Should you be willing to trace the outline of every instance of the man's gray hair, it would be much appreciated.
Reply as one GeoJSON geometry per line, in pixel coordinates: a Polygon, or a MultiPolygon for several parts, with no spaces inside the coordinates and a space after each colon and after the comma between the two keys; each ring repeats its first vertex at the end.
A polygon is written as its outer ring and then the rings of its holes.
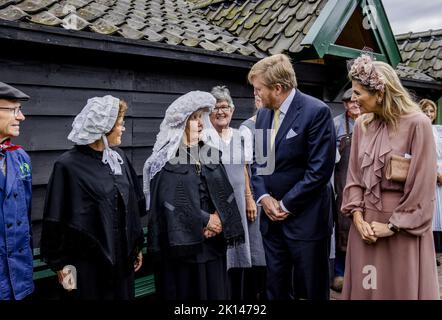
{"type": "Polygon", "coordinates": [[[211,93],[215,98],[217,103],[219,102],[226,101],[231,108],[235,108],[233,101],[231,97],[229,89],[225,86],[216,86],[212,88],[211,93]]]}

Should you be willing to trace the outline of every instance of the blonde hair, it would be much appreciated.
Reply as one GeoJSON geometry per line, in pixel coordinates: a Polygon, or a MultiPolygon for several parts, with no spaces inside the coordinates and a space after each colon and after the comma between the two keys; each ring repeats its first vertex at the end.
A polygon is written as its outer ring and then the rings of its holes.
{"type": "Polygon", "coordinates": [[[437,115],[437,106],[435,102],[431,100],[427,99],[422,99],[419,101],[419,105],[422,111],[423,111],[425,107],[429,106],[433,107],[434,110],[437,115]]]}
{"type": "Polygon", "coordinates": [[[251,84],[253,80],[258,75],[262,76],[265,86],[270,88],[274,88],[279,83],[285,91],[287,91],[297,87],[297,83],[296,76],[294,69],[289,57],[284,54],[276,54],[269,57],[264,58],[254,64],[248,74],[248,80],[251,84]]]}
{"type": "MultiPolygon", "coordinates": [[[[419,106],[412,99],[408,91],[403,86],[398,76],[393,68],[386,63],[379,61],[370,61],[374,68],[374,72],[378,73],[382,78],[384,84],[383,97],[381,104],[381,111],[378,113],[374,113],[367,115],[362,118],[362,128],[365,129],[367,125],[377,119],[384,121],[388,124],[392,124],[393,128],[397,128],[398,122],[401,115],[417,112],[421,112],[419,106]]],[[[374,89],[361,83],[356,76],[349,73],[350,80],[358,81],[363,87],[373,95],[377,93],[379,94],[383,91],[374,89]]]]}

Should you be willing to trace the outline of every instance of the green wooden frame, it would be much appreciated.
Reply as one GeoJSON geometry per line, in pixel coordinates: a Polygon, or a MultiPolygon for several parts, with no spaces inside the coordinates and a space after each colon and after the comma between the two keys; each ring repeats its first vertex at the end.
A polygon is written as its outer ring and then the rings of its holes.
{"type": "Polygon", "coordinates": [[[309,49],[313,49],[318,57],[322,58],[326,55],[333,55],[351,59],[361,55],[361,50],[337,45],[335,43],[341,33],[354,12],[358,6],[362,8],[369,5],[375,9],[378,17],[377,24],[377,28],[372,29],[373,32],[382,54],[375,54],[377,61],[384,61],[390,64],[394,67],[402,60],[401,55],[389,23],[383,6],[381,2],[376,0],[329,0],[314,23],[301,44],[309,49]]]}

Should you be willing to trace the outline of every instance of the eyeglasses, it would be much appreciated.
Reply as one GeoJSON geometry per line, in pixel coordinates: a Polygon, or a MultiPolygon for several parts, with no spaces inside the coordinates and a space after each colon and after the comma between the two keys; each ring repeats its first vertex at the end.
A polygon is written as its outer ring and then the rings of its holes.
{"type": "Polygon", "coordinates": [[[224,106],[220,107],[216,107],[213,109],[213,113],[218,113],[220,111],[224,113],[225,113],[229,112],[231,108],[229,107],[231,106],[224,106]]]}
{"type": "Polygon", "coordinates": [[[0,107],[0,110],[8,110],[12,112],[15,117],[17,117],[21,111],[21,106],[19,106],[15,108],[0,107]]]}

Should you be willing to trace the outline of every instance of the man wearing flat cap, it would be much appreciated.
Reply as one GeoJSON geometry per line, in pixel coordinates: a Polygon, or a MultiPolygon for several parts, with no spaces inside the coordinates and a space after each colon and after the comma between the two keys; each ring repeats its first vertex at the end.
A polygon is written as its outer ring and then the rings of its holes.
{"type": "Polygon", "coordinates": [[[332,289],[340,292],[342,290],[347,242],[349,229],[351,224],[351,220],[340,213],[340,209],[342,200],[342,194],[346,181],[346,177],[349,160],[351,144],[351,136],[353,131],[353,127],[356,119],[360,114],[360,108],[356,101],[352,100],[352,89],[350,88],[343,94],[342,99],[345,108],[345,112],[339,115],[334,118],[334,123],[337,139],[336,143],[340,157],[340,161],[335,164],[334,179],[334,184],[336,196],[336,202],[337,214],[335,228],[336,251],[334,277],[332,289]]]}
{"type": "Polygon", "coordinates": [[[21,110],[21,102],[30,99],[27,95],[10,85],[0,82],[0,300],[21,300],[33,292],[33,260],[31,240],[31,223],[30,219],[32,188],[31,163],[28,155],[21,146],[12,144],[11,139],[20,135],[20,124],[25,118],[21,110]]]}

